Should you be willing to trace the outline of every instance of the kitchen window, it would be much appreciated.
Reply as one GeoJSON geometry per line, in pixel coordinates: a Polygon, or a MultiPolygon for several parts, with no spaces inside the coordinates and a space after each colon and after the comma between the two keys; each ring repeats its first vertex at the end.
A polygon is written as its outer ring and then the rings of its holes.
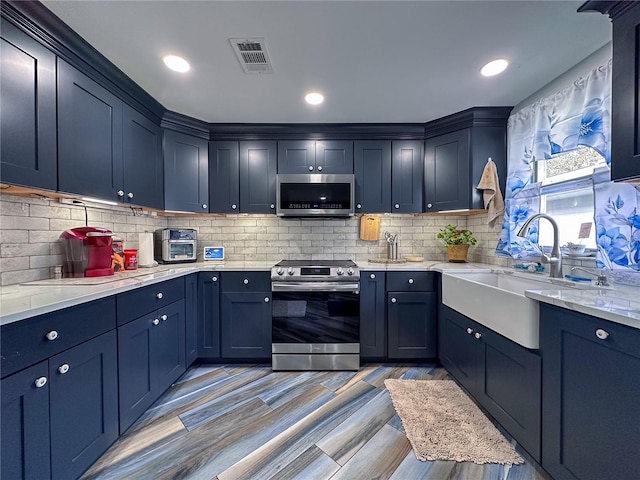
{"type": "MultiPolygon", "coordinates": [[[[540,212],[546,213],[555,218],[559,226],[560,244],[564,246],[568,242],[585,244],[587,248],[596,248],[595,235],[595,229],[593,225],[594,209],[593,176],[594,168],[606,165],[605,158],[595,150],[589,147],[580,147],[577,149],[559,154],[550,159],[535,161],[535,180],[541,183],[541,195],[540,212]],[[580,226],[585,223],[592,223],[589,238],[579,239],[580,226]]],[[[548,222],[539,222],[539,244],[545,246],[551,246],[553,242],[553,232],[551,226],[548,222]]]]}

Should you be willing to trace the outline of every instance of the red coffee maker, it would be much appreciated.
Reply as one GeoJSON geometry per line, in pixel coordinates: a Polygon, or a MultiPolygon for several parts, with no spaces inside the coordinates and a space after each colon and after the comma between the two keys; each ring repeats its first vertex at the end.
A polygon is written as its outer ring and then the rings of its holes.
{"type": "Polygon", "coordinates": [[[115,274],[111,265],[112,247],[112,232],[106,229],[98,227],[80,227],[67,230],[60,235],[65,255],[65,261],[63,267],[63,274],[66,278],[107,276],[115,274]]]}

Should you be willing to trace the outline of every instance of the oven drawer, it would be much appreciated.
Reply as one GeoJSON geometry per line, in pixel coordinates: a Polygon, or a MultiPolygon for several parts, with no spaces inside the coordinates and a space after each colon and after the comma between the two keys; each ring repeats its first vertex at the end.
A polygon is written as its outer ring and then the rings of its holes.
{"type": "Polygon", "coordinates": [[[411,271],[399,271],[395,272],[387,272],[386,277],[386,291],[406,291],[410,292],[417,291],[436,291],[436,272],[411,271]]]}
{"type": "Polygon", "coordinates": [[[271,292],[271,279],[270,272],[221,272],[221,292],[271,292]]]}

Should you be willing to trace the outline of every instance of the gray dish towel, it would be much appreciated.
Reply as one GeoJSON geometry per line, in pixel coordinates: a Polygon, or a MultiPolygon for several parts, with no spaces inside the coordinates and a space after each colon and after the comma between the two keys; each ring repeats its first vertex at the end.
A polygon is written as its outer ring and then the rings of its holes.
{"type": "Polygon", "coordinates": [[[272,315],[275,317],[304,317],[306,314],[306,310],[307,302],[300,300],[275,300],[272,304],[272,315]]]}
{"type": "Polygon", "coordinates": [[[496,165],[490,157],[485,167],[480,181],[476,188],[483,191],[483,198],[484,206],[488,211],[488,225],[493,226],[495,222],[503,216],[505,207],[504,202],[500,188],[496,165]]]}

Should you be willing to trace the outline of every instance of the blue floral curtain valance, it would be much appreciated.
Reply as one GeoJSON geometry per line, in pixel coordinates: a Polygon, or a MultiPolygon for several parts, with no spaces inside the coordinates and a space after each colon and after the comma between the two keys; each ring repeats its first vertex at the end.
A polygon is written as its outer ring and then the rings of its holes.
{"type": "Polygon", "coordinates": [[[505,215],[496,254],[516,258],[522,258],[540,253],[531,243],[537,241],[537,230],[532,229],[530,239],[524,239],[516,236],[520,228],[531,215],[539,212],[540,197],[538,185],[533,184],[533,165],[536,160],[546,160],[557,154],[575,149],[581,146],[588,146],[598,151],[610,164],[610,103],[611,61],[606,65],[592,70],[589,75],[576,81],[568,88],[550,97],[541,100],[515,113],[509,118],[507,127],[508,147],[507,174],[505,198],[505,215]]]}

